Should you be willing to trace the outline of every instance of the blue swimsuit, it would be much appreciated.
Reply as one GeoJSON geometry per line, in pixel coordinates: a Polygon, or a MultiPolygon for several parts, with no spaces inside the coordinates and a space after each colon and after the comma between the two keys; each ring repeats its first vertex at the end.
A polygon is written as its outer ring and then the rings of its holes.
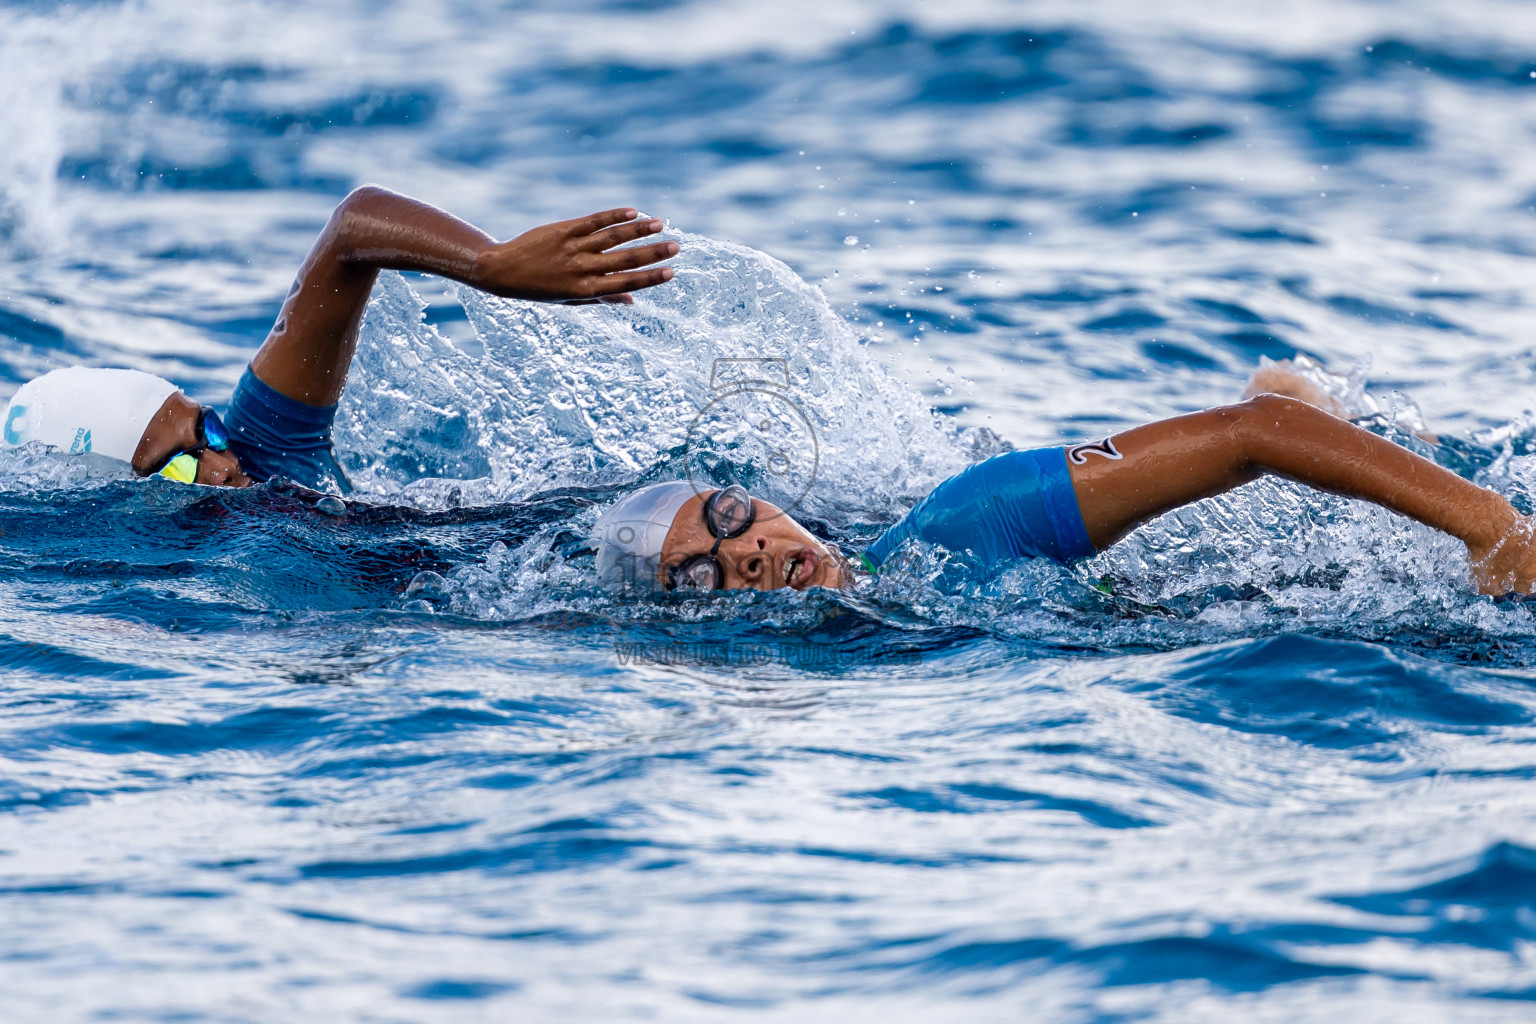
{"type": "Polygon", "coordinates": [[[279,475],[319,491],[349,493],[352,487],[333,456],[331,429],[337,406],[315,407],[287,397],[260,380],[248,367],[237,385],[224,420],[230,434],[230,446],[246,473],[259,481],[279,475]]]}
{"type": "Polygon", "coordinates": [[[874,571],[905,541],[912,537],[941,546],[982,568],[1022,557],[1046,557],[1062,563],[1095,555],[1071,483],[1065,450],[1061,447],[1006,453],[971,466],[942,483],[863,553],[864,565],[874,571]]]}

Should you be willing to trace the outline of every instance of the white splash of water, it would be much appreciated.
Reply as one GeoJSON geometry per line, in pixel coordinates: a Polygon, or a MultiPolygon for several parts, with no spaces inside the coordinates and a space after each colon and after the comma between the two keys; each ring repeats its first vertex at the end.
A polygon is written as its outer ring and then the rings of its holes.
{"type": "MultiPolygon", "coordinates": [[[[995,442],[977,432],[962,432],[869,358],[852,328],[831,310],[822,294],[777,260],[744,247],[683,233],[674,282],[639,294],[634,306],[564,306],[503,300],[463,287],[459,296],[485,352],[472,357],[424,322],[421,301],[399,275],[385,275],[369,312],[335,429],[343,463],[361,491],[425,506],[517,500],[550,488],[611,486],[655,477],[680,478],[697,437],[689,435],[704,410],[743,379],[770,378],[758,389],[803,416],[808,430],[779,438],[781,457],[798,468],[815,467],[803,508],[838,525],[881,518],[894,505],[912,502],[995,442]]],[[[777,499],[771,466],[736,465],[736,473],[758,475],[766,498],[777,499]]],[[[737,457],[751,463],[756,452],[740,448],[737,457]]]]}
{"type": "Polygon", "coordinates": [[[127,463],[92,453],[72,455],[63,453],[40,442],[31,442],[21,447],[0,447],[0,490],[9,493],[72,491],[99,488],[118,482],[138,479],[127,463]]]}
{"type": "Polygon", "coordinates": [[[62,238],[57,199],[57,172],[64,146],[62,135],[63,111],[62,84],[59,75],[63,57],[56,23],[0,11],[0,110],[6,113],[0,120],[0,252],[14,258],[28,258],[56,248],[62,238]]]}

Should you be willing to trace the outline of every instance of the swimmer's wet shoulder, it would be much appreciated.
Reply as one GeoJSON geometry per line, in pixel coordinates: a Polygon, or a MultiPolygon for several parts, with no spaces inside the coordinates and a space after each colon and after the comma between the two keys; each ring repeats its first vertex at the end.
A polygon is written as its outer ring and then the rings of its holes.
{"type": "Polygon", "coordinates": [[[246,369],[231,399],[227,418],[231,447],[248,473],[257,481],[282,476],[319,491],[347,493],[353,488],[333,455],[332,430],[337,405],[313,406],[286,396],[262,381],[251,368],[246,369]]]}

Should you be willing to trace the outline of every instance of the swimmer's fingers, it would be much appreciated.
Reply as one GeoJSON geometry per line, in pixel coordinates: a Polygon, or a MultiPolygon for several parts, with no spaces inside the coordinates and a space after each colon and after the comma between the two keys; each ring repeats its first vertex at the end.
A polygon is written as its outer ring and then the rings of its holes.
{"type": "Polygon", "coordinates": [[[590,264],[597,273],[606,274],[638,268],[667,259],[677,254],[679,247],[676,242],[667,241],[649,245],[615,250],[590,256],[590,264]]]}
{"type": "Polygon", "coordinates": [[[627,293],[618,293],[590,299],[566,300],[563,304],[575,306],[598,304],[633,304],[633,296],[627,293]]]}
{"type": "Polygon", "coordinates": [[[589,234],[579,239],[578,244],[580,249],[588,252],[599,253],[619,245],[658,233],[664,229],[664,223],[659,219],[653,218],[625,223],[589,234]]]}
{"type": "Polygon", "coordinates": [[[634,220],[639,215],[639,211],[633,208],[617,208],[550,225],[563,230],[571,237],[586,236],[621,223],[634,220]]]}
{"type": "Polygon", "coordinates": [[[662,284],[672,279],[675,271],[670,267],[660,267],[637,272],[609,274],[589,279],[589,298],[596,299],[616,300],[621,303],[627,300],[620,295],[628,297],[627,293],[662,284]]]}
{"type": "MultiPolygon", "coordinates": [[[[669,242],[614,249],[608,247],[616,240],[628,240],[628,234],[610,235],[606,232],[633,219],[637,212],[628,208],[533,228],[510,240],[485,246],[476,256],[474,270],[465,279],[474,286],[497,296],[537,301],[581,301],[625,294],[671,280],[672,270],[659,268],[642,274],[624,274],[676,255],[678,244],[669,242]],[[601,234],[595,243],[587,241],[594,228],[601,234]]],[[[643,230],[632,234],[635,239],[655,232],[648,219],[643,230]]]]}

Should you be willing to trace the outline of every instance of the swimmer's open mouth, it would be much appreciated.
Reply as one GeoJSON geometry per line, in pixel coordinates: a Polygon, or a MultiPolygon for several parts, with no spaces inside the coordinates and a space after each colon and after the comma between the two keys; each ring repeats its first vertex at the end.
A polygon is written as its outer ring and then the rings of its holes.
{"type": "Polygon", "coordinates": [[[782,567],[782,576],[787,586],[799,590],[808,587],[820,566],[820,558],[810,548],[803,548],[789,554],[782,567]]]}

